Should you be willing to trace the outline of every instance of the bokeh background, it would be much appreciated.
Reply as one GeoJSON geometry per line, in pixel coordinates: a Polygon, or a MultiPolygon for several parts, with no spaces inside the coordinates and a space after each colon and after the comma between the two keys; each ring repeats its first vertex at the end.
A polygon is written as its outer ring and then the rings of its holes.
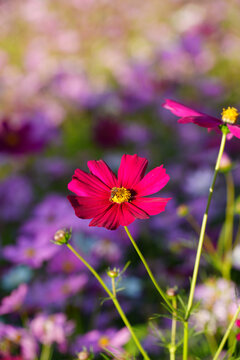
{"type": "MultiPolygon", "coordinates": [[[[50,243],[59,228],[71,227],[73,232],[72,243],[107,280],[106,270],[110,267],[124,268],[127,262],[132,261],[121,279],[119,298],[136,331],[152,358],[168,358],[167,350],[157,345],[163,343],[162,333],[168,339],[170,322],[164,317],[152,316],[160,312],[158,298],[123,229],[112,231],[89,228],[88,221],[77,219],[66,198],[68,194],[67,185],[76,167],[86,170],[87,160],[103,158],[116,172],[123,152],[149,158],[149,169],[164,163],[171,180],[160,196],[172,198],[164,213],[145,221],[135,221],[130,228],[163,288],[177,286],[181,289],[188,289],[196,249],[198,225],[201,221],[220,139],[218,135],[192,125],[180,125],[171,113],[161,107],[165,99],[170,98],[215,116],[220,116],[223,107],[234,106],[240,109],[240,31],[239,16],[240,4],[238,0],[167,1],[151,0],[57,0],[0,0],[0,160],[1,298],[6,297],[15,290],[11,298],[1,305],[0,342],[0,353],[3,359],[35,360],[49,344],[54,352],[40,359],[73,359],[83,347],[94,350],[95,358],[101,358],[101,344],[111,344],[121,349],[117,359],[138,355],[110,301],[101,302],[105,295],[85,269],[65,248],[50,243]]],[[[213,266],[209,260],[207,248],[199,281],[198,297],[207,299],[197,323],[202,330],[207,325],[218,339],[233,313],[235,292],[231,278],[237,282],[240,267],[237,226],[239,207],[232,216],[236,224],[229,230],[235,241],[234,252],[230,254],[232,269],[213,266]],[[212,300],[221,297],[217,304],[212,300]]],[[[232,207],[240,185],[239,151],[240,144],[237,138],[226,145],[227,160],[232,162],[232,174],[220,175],[210,214],[209,236],[215,248],[225,218],[226,184],[232,207]]],[[[192,355],[207,360],[212,346],[199,346],[199,338],[193,339],[192,355]]]]}

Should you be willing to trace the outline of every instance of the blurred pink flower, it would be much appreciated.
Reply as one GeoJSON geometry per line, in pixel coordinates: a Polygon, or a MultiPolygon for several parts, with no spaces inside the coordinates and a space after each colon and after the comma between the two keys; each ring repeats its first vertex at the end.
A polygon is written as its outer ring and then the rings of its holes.
{"type": "Polygon", "coordinates": [[[61,351],[65,351],[67,344],[67,337],[72,334],[74,329],[74,325],[72,321],[67,321],[66,315],[62,313],[57,313],[49,315],[45,314],[39,314],[31,321],[30,325],[30,329],[32,333],[41,343],[50,345],[56,342],[60,347],[61,351]]]}
{"type": "Polygon", "coordinates": [[[2,302],[0,306],[0,315],[8,314],[9,313],[14,312],[20,309],[26,296],[28,289],[27,285],[25,284],[21,284],[18,288],[13,291],[12,292],[10,295],[2,299],[2,302]]]}
{"type": "Polygon", "coordinates": [[[77,338],[73,350],[81,351],[84,346],[89,350],[92,349],[95,353],[99,352],[105,348],[106,348],[115,354],[117,351],[117,355],[118,354],[125,351],[121,347],[128,342],[130,338],[130,334],[127,328],[123,328],[119,331],[115,329],[111,328],[104,331],[93,330],[77,338]]]}
{"type": "Polygon", "coordinates": [[[36,358],[37,352],[37,345],[36,341],[30,332],[22,328],[16,327],[14,327],[10,325],[2,323],[0,323],[0,342],[5,342],[8,344],[12,344],[10,348],[4,349],[0,348],[0,356],[3,356],[3,359],[5,359],[5,355],[10,356],[13,344],[17,346],[20,346],[20,351],[21,357],[25,360],[33,360],[36,358]]]}

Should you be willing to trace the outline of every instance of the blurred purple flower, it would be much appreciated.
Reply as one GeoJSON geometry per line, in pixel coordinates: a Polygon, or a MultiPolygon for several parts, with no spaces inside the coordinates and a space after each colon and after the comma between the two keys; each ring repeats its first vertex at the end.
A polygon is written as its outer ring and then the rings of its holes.
{"type": "Polygon", "coordinates": [[[72,70],[64,69],[58,72],[52,80],[50,87],[54,94],[65,100],[71,101],[83,107],[90,108],[95,105],[95,96],[94,91],[85,75],[80,73],[75,72],[75,74],[72,70]]]}
{"type": "Polygon", "coordinates": [[[74,325],[72,321],[68,321],[64,313],[57,313],[48,315],[43,313],[37,315],[30,323],[30,328],[31,332],[36,338],[40,342],[44,344],[50,345],[56,342],[59,346],[59,350],[65,352],[67,349],[67,337],[72,334],[74,329],[74,325]]]}
{"type": "Polygon", "coordinates": [[[123,128],[123,135],[125,140],[131,142],[138,144],[142,144],[139,146],[142,146],[150,142],[152,137],[152,136],[149,130],[145,126],[135,123],[131,123],[129,124],[123,128]]]}
{"type": "Polygon", "coordinates": [[[42,308],[50,306],[63,306],[68,298],[79,292],[86,284],[88,282],[88,278],[86,274],[81,274],[79,275],[73,275],[66,277],[61,277],[59,276],[44,282],[37,281],[30,287],[26,301],[27,305],[42,308]]]}
{"type": "Polygon", "coordinates": [[[14,263],[21,264],[25,264],[31,267],[36,268],[40,267],[44,261],[48,260],[56,254],[60,249],[49,242],[45,244],[39,241],[34,241],[30,238],[22,236],[19,239],[16,245],[12,245],[6,246],[3,250],[3,254],[4,258],[14,263]]]}
{"type": "Polygon", "coordinates": [[[92,254],[93,256],[102,260],[106,260],[107,262],[115,264],[121,259],[122,255],[122,247],[118,244],[108,239],[100,239],[93,245],[92,250],[92,254]]]}
{"type": "Polygon", "coordinates": [[[36,164],[36,171],[39,175],[39,176],[41,180],[43,175],[45,178],[47,174],[48,178],[48,182],[62,177],[67,174],[68,169],[68,165],[64,159],[59,157],[51,157],[47,158],[43,158],[37,159],[36,164]]]}
{"type": "Polygon", "coordinates": [[[85,266],[72,252],[68,251],[65,247],[61,247],[57,255],[52,258],[49,262],[47,268],[48,272],[53,273],[59,273],[57,274],[63,273],[70,274],[81,270],[85,270],[85,266]]]}
{"type": "Polygon", "coordinates": [[[0,187],[0,201],[1,205],[0,210],[0,218],[6,221],[15,221],[22,217],[22,216],[28,207],[32,200],[33,196],[31,184],[27,178],[22,176],[17,175],[13,175],[7,178],[1,182],[0,187]]]}
{"type": "Polygon", "coordinates": [[[200,54],[202,50],[202,38],[198,33],[194,33],[191,28],[191,31],[183,35],[181,39],[181,45],[183,49],[193,57],[194,57],[200,54]]]}
{"type": "Polygon", "coordinates": [[[28,289],[27,285],[25,284],[21,284],[18,288],[13,291],[12,292],[10,295],[2,299],[2,302],[0,306],[0,315],[2,315],[17,311],[20,309],[23,303],[27,293],[28,289]]]}
{"type": "Polygon", "coordinates": [[[0,124],[0,152],[2,152],[17,155],[26,154],[40,151],[53,137],[56,133],[56,129],[49,123],[47,117],[42,113],[38,112],[38,113],[26,115],[22,118],[18,119],[18,121],[14,121],[9,118],[3,118],[0,124]]]}
{"type": "Polygon", "coordinates": [[[128,342],[130,338],[130,334],[127,328],[122,328],[121,330],[117,330],[112,328],[101,332],[97,330],[93,330],[81,336],[77,337],[76,341],[73,347],[73,352],[77,352],[81,351],[83,347],[88,348],[86,349],[91,350],[95,353],[99,352],[105,348],[109,349],[113,353],[120,350],[124,351],[121,347],[128,342]]]}
{"type": "Polygon", "coordinates": [[[53,237],[56,231],[63,228],[71,228],[75,229],[80,227],[78,219],[74,216],[72,212],[71,205],[67,202],[65,197],[57,194],[51,194],[46,196],[40,204],[38,204],[33,213],[33,216],[25,223],[21,229],[23,233],[28,233],[36,237],[38,242],[44,243],[48,243],[53,237]]]}

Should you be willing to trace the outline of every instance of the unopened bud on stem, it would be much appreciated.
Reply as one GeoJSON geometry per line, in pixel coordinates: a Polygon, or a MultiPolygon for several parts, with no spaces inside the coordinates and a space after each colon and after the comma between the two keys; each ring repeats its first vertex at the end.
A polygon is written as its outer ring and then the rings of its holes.
{"type": "Polygon", "coordinates": [[[91,354],[86,350],[82,350],[82,351],[78,353],[78,360],[87,360],[91,358],[91,354]]]}
{"type": "Polygon", "coordinates": [[[69,244],[68,243],[71,237],[72,231],[69,229],[61,229],[57,231],[54,236],[54,240],[52,240],[53,243],[59,245],[69,244]]]}

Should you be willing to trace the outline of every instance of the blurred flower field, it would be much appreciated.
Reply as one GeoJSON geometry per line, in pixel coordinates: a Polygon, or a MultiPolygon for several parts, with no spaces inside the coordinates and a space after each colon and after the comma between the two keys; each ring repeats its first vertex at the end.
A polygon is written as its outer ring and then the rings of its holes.
{"type": "MultiPolygon", "coordinates": [[[[221,132],[209,131],[193,124],[179,124],[176,116],[162,106],[168,98],[221,120],[222,108],[234,107],[240,111],[240,29],[239,16],[240,4],[238,0],[201,1],[171,0],[167,1],[117,0],[41,0],[0,0],[0,245],[1,249],[0,312],[0,360],[108,359],[127,360],[143,358],[108,296],[81,261],[65,246],[54,244],[57,230],[72,229],[71,245],[100,275],[110,289],[113,283],[109,271],[116,271],[117,298],[143,347],[151,359],[169,359],[172,338],[172,316],[157,292],[122,226],[114,230],[89,225],[89,219],[79,219],[67,198],[70,193],[68,186],[77,167],[89,173],[87,161],[103,159],[116,174],[124,153],[148,159],[148,172],[163,164],[170,179],[158,196],[169,200],[164,211],[147,219],[137,219],[129,225],[129,230],[145,257],[158,283],[170,299],[172,290],[180,308],[187,304],[202,219],[208,199],[208,193],[221,140],[221,132]]],[[[224,334],[238,307],[240,279],[240,143],[237,137],[227,140],[211,203],[190,322],[188,360],[212,359],[224,334]]],[[[239,316],[218,359],[240,359],[239,316]]],[[[182,359],[183,327],[181,320],[177,318],[174,355],[171,359],[182,359]]],[[[118,191],[123,185],[111,191],[111,201],[120,204],[118,191]]],[[[132,195],[127,192],[124,199],[127,203],[132,195]]]]}

